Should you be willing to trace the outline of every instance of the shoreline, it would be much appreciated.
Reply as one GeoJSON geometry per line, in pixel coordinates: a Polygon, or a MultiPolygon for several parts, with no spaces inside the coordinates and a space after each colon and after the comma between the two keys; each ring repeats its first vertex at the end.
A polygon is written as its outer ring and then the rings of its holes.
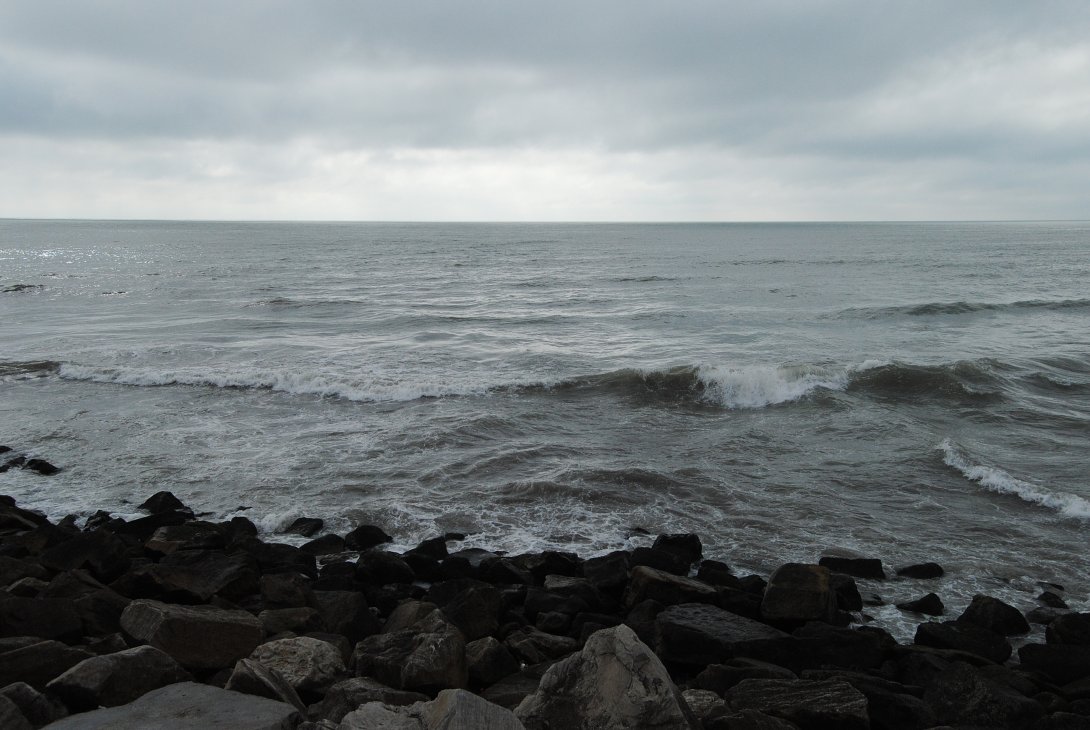
{"type": "MultiPolygon", "coordinates": [[[[590,558],[555,550],[509,556],[462,545],[465,535],[438,535],[400,554],[383,550],[392,539],[377,527],[362,525],[345,535],[325,533],[300,546],[262,540],[250,519],[206,522],[169,492],[159,492],[139,507],[146,516],[126,521],[98,511],[80,530],[73,520],[51,521],[0,496],[0,713],[16,712],[28,728],[70,716],[57,727],[107,727],[123,713],[172,712],[191,699],[210,712],[228,713],[227,704],[263,698],[263,712],[283,712],[281,727],[355,728],[382,719],[430,728],[436,717],[489,717],[481,727],[577,727],[612,717],[613,727],[647,727],[651,717],[613,717],[624,706],[610,672],[625,673],[627,692],[641,686],[640,711],[659,713],[662,727],[759,727],[931,727],[953,724],[1048,728],[1090,726],[1090,614],[1068,610],[1061,586],[1045,586],[1028,616],[993,597],[978,595],[960,616],[948,616],[927,583],[943,572],[935,563],[892,568],[875,559],[824,557],[814,563],[786,563],[768,575],[737,575],[723,562],[706,559],[697,534],[659,535],[652,545],[590,558]],[[919,600],[902,609],[919,619],[913,643],[901,643],[865,619],[874,599],[861,595],[857,580],[880,585],[886,580],[919,583],[919,600]]],[[[322,520],[302,517],[288,529],[305,538],[321,532],[322,520]]]]}

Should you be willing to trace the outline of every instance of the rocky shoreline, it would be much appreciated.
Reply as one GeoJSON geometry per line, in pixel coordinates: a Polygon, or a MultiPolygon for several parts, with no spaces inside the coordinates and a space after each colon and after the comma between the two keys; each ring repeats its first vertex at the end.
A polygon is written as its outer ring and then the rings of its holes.
{"type": "MultiPolygon", "coordinates": [[[[382,549],[391,540],[380,528],[364,525],[343,536],[326,533],[300,546],[262,541],[254,524],[241,516],[225,522],[204,521],[169,492],[159,492],[140,506],[147,516],[126,521],[100,511],[79,527],[74,519],[51,521],[0,496],[0,728],[318,728],[477,729],[658,728],[751,729],[992,727],[1049,730],[1090,728],[1090,614],[1068,611],[1059,586],[1048,587],[1028,616],[997,599],[980,594],[960,616],[944,621],[942,600],[932,593],[901,607],[920,616],[913,644],[899,644],[884,630],[867,625],[856,579],[886,580],[886,569],[878,559],[824,557],[814,564],[788,563],[766,577],[736,575],[727,564],[705,558],[698,535],[660,535],[651,546],[590,558],[552,551],[514,556],[461,547],[462,535],[439,535],[400,555],[382,549]],[[1009,638],[1029,633],[1031,621],[1046,625],[1044,643],[1023,643],[1015,653],[1009,638]]],[[[929,563],[896,569],[897,580],[925,582],[943,570],[929,563]]],[[[321,532],[321,519],[303,519],[289,529],[309,537],[321,532]]]]}

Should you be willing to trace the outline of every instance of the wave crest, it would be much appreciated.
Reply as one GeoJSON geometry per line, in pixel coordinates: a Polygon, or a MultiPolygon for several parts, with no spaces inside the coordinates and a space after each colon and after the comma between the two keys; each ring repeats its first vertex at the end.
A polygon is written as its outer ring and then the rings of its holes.
{"type": "Polygon", "coordinates": [[[946,302],[931,302],[913,305],[847,309],[838,314],[842,317],[861,317],[870,319],[894,316],[927,316],[960,315],[982,312],[1009,312],[1043,310],[1050,311],[1090,308],[1090,298],[1077,298],[1060,300],[1025,300],[1002,303],[960,301],[946,302]]]}

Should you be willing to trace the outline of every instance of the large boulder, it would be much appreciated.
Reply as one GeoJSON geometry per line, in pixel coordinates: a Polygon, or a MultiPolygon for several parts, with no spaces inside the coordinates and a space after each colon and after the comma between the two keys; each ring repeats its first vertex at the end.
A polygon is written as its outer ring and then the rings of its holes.
{"type": "Polygon", "coordinates": [[[460,631],[446,620],[439,611],[434,610],[410,628],[366,637],[356,645],[353,655],[353,663],[357,676],[370,676],[388,685],[401,689],[427,691],[465,687],[468,682],[464,637],[460,631]]]}
{"type": "Polygon", "coordinates": [[[71,716],[50,726],[50,730],[155,730],[286,730],[294,729],[301,719],[297,710],[289,704],[255,696],[190,682],[182,682],[149,692],[132,703],[71,716]]]}
{"type": "Polygon", "coordinates": [[[395,689],[382,684],[370,678],[358,677],[338,682],[329,689],[322,700],[313,710],[316,718],[338,723],[346,715],[364,704],[375,702],[391,705],[409,705],[419,702],[426,702],[429,697],[420,693],[395,689]]]}
{"type": "Polygon", "coordinates": [[[225,689],[266,698],[290,704],[302,713],[306,713],[307,709],[297,692],[279,672],[251,659],[241,659],[236,664],[225,685],[225,689]]]}
{"type": "Polygon", "coordinates": [[[82,636],[83,622],[75,603],[69,598],[32,598],[7,595],[0,593],[0,637],[15,636],[35,636],[44,639],[55,639],[74,643],[82,636]]]}
{"type": "Polygon", "coordinates": [[[69,539],[44,551],[40,557],[41,564],[50,570],[61,571],[85,568],[99,580],[107,582],[116,578],[127,570],[131,562],[124,542],[115,535],[103,529],[75,534],[69,539]]]}
{"type": "Polygon", "coordinates": [[[136,600],[127,607],[121,617],[121,626],[128,635],[138,642],[149,644],[165,652],[187,669],[220,669],[232,667],[239,659],[247,657],[263,639],[262,625],[256,617],[244,611],[222,609],[211,606],[180,606],[149,600],[136,600]]]}
{"type": "Polygon", "coordinates": [[[1030,728],[1044,714],[1043,709],[1038,703],[987,677],[976,668],[963,662],[954,662],[949,668],[938,676],[925,692],[924,699],[934,712],[939,722],[954,725],[964,725],[994,728],[1030,728]]]}
{"type": "Polygon", "coordinates": [[[920,613],[926,615],[937,616],[944,615],[945,607],[940,598],[934,593],[929,593],[918,599],[896,604],[896,607],[902,610],[920,613]]]}
{"type": "Polygon", "coordinates": [[[601,728],[667,730],[696,728],[696,721],[660,660],[627,626],[622,625],[594,633],[580,652],[552,666],[544,675],[536,692],[523,700],[514,712],[528,730],[545,730],[549,728],[601,728]]]}
{"type": "Polygon", "coordinates": [[[745,656],[771,642],[793,642],[786,633],[765,624],[737,615],[707,604],[688,603],[667,608],[656,616],[656,653],[663,661],[679,664],[703,666],[718,663],[737,656],[745,656]]]}
{"type": "Polygon", "coordinates": [[[1030,629],[1028,622],[1020,611],[998,599],[989,596],[977,594],[972,600],[970,604],[958,619],[959,622],[968,622],[1004,636],[1027,633],[1030,629]]]}
{"type": "Polygon", "coordinates": [[[228,554],[221,551],[209,550],[177,550],[164,556],[151,572],[161,594],[169,599],[189,603],[204,603],[217,594],[234,601],[258,592],[260,575],[257,562],[253,557],[245,553],[228,554]]]}
{"type": "Polygon", "coordinates": [[[789,563],[780,567],[771,575],[762,600],[761,609],[762,618],[768,622],[780,625],[796,625],[811,621],[834,622],[837,611],[836,595],[831,583],[829,570],[823,566],[795,563],[789,563]]]}
{"type": "Polygon", "coordinates": [[[1029,643],[1019,648],[1018,655],[1023,668],[1039,672],[1053,682],[1062,685],[1090,676],[1090,651],[1086,646],[1058,644],[1043,644],[1029,643]]]}
{"type": "Polygon", "coordinates": [[[968,652],[996,663],[1003,663],[1010,657],[1012,650],[1010,643],[1001,635],[972,623],[948,621],[946,622],[925,622],[917,626],[914,640],[916,644],[941,649],[948,649],[968,652]]]}
{"type": "Polygon", "coordinates": [[[364,705],[344,717],[339,726],[339,730],[526,730],[510,710],[500,707],[464,690],[450,689],[439,693],[435,700],[428,702],[420,702],[408,707],[395,707],[375,702],[364,705]]]}
{"type": "Polygon", "coordinates": [[[346,636],[352,643],[376,633],[382,628],[379,621],[371,611],[363,594],[356,591],[320,591],[313,591],[314,601],[328,631],[346,636]]]}
{"type": "Polygon", "coordinates": [[[33,727],[16,704],[7,697],[0,695],[0,726],[8,730],[33,730],[33,727]]]}
{"type": "Polygon", "coordinates": [[[277,672],[298,692],[319,692],[327,688],[345,672],[345,665],[337,648],[331,644],[321,640],[309,637],[297,637],[271,641],[255,648],[249,658],[277,672]]]}
{"type": "Polygon", "coordinates": [[[50,682],[46,689],[60,698],[72,712],[81,712],[102,706],[111,707],[128,703],[148,692],[167,685],[190,680],[190,675],[170,656],[152,646],[141,646],[107,655],[92,657],[77,664],[50,682]]]}
{"type": "Polygon", "coordinates": [[[1090,613],[1070,613],[1056,617],[1046,628],[1046,641],[1050,644],[1058,644],[1090,647],[1090,613]]]}
{"type": "MultiPolygon", "coordinates": [[[[68,713],[63,704],[55,698],[51,696],[38,691],[25,682],[15,682],[0,688],[0,696],[5,697],[17,706],[22,715],[32,727],[37,728],[41,727],[65,717],[68,713]]],[[[0,727],[5,727],[1,722],[0,727]]]]}
{"type": "Polygon", "coordinates": [[[27,641],[0,653],[0,687],[15,682],[24,682],[39,690],[43,689],[47,683],[82,661],[91,657],[91,653],[82,649],[74,648],[53,640],[42,641],[29,636],[27,641]]]}
{"type": "Polygon", "coordinates": [[[839,680],[804,680],[746,679],[728,691],[724,697],[733,710],[754,710],[793,722],[805,730],[812,728],[836,728],[840,730],[869,730],[870,724],[867,712],[867,701],[865,696],[849,684],[839,680]]]}
{"type": "Polygon", "coordinates": [[[470,683],[477,688],[492,685],[505,677],[518,672],[520,667],[519,663],[507,648],[495,638],[490,635],[466,644],[466,659],[470,683]]]}
{"type": "Polygon", "coordinates": [[[632,569],[624,600],[626,607],[631,608],[646,600],[654,600],[665,605],[671,605],[683,603],[715,603],[718,597],[718,591],[714,587],[697,580],[673,574],[641,565],[632,569]]]}
{"type": "Polygon", "coordinates": [[[502,599],[499,591],[493,585],[483,582],[473,581],[440,607],[446,618],[460,630],[469,642],[495,633],[499,627],[499,616],[502,606],[502,599]]]}

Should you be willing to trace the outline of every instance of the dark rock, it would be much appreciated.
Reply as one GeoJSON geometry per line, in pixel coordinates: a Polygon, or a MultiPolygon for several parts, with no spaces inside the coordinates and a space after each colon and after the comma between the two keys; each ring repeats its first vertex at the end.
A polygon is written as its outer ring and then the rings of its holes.
{"type": "Polygon", "coordinates": [[[896,604],[896,607],[903,610],[934,616],[938,616],[943,615],[945,608],[940,598],[934,593],[929,593],[921,598],[906,602],[896,604]]]}
{"type": "Polygon", "coordinates": [[[425,555],[440,561],[449,555],[447,547],[445,537],[435,537],[423,541],[408,552],[419,555],[425,555]]]}
{"type": "Polygon", "coordinates": [[[392,706],[405,706],[428,701],[428,697],[424,694],[395,689],[382,684],[370,678],[358,677],[338,682],[331,687],[321,702],[314,707],[313,715],[318,718],[338,723],[350,712],[367,703],[378,702],[392,706]]]}
{"type": "Polygon", "coordinates": [[[934,712],[939,722],[955,725],[975,725],[993,728],[1029,728],[1042,716],[1043,710],[1036,702],[986,678],[979,670],[963,662],[954,662],[948,669],[938,676],[925,692],[924,699],[934,712]]]}
{"type": "Polygon", "coordinates": [[[184,667],[192,669],[219,669],[232,667],[238,659],[247,657],[262,640],[263,632],[261,624],[256,617],[246,612],[225,610],[209,606],[177,606],[149,600],[135,600],[127,607],[121,617],[121,626],[126,633],[136,641],[149,644],[167,653],[184,667]]]}
{"type": "Polygon", "coordinates": [[[330,533],[311,540],[300,547],[303,552],[317,556],[322,556],[340,553],[346,551],[346,544],[344,539],[337,535],[330,533]]]}
{"type": "Polygon", "coordinates": [[[119,520],[109,526],[114,533],[120,535],[130,535],[135,536],[142,540],[147,540],[160,528],[166,526],[174,526],[183,524],[194,519],[193,514],[187,510],[169,510],[171,511],[158,512],[145,517],[126,522],[119,520]]]}
{"type": "Polygon", "coordinates": [[[258,530],[255,524],[247,518],[242,516],[235,516],[225,523],[221,523],[225,533],[229,540],[233,541],[245,537],[256,537],[258,534],[258,530]]]}
{"type": "Polygon", "coordinates": [[[306,537],[311,537],[321,530],[324,525],[324,520],[317,518],[300,517],[295,520],[289,525],[285,531],[290,534],[297,534],[306,537]]]}
{"type": "Polygon", "coordinates": [[[664,662],[689,665],[705,665],[719,663],[736,656],[744,656],[769,642],[790,641],[788,635],[767,625],[733,614],[711,605],[692,603],[670,607],[659,613],[656,619],[656,653],[664,662]]]}
{"type": "Polygon", "coordinates": [[[306,713],[307,709],[296,691],[279,672],[251,659],[239,659],[225,685],[225,689],[283,702],[294,706],[301,714],[306,713]]]}
{"type": "Polygon", "coordinates": [[[1052,591],[1046,590],[1041,593],[1036,599],[1049,608],[1064,609],[1070,608],[1060,595],[1052,591]]]}
{"type": "Polygon", "coordinates": [[[51,640],[40,640],[35,637],[27,637],[27,643],[0,652],[0,686],[5,686],[14,682],[24,682],[39,690],[43,689],[47,683],[73,666],[92,656],[89,652],[67,646],[59,642],[51,640]]]}
{"type": "Polygon", "coordinates": [[[253,557],[245,553],[228,554],[221,551],[209,550],[178,550],[164,556],[160,562],[151,569],[150,574],[162,596],[170,600],[188,603],[205,603],[216,594],[234,601],[256,593],[259,589],[259,565],[253,557]]]}
{"type": "Polygon", "coordinates": [[[571,653],[578,648],[577,642],[572,638],[552,635],[530,627],[526,627],[512,632],[505,637],[504,643],[516,657],[529,664],[536,664],[551,659],[556,659],[571,653]]]}
{"type": "Polygon", "coordinates": [[[629,611],[625,618],[624,623],[630,627],[644,643],[653,646],[657,643],[656,620],[658,614],[666,607],[657,601],[649,599],[638,604],[629,611]]]}
{"type": "Polygon", "coordinates": [[[468,559],[462,556],[449,556],[440,563],[441,581],[457,579],[474,578],[477,576],[477,569],[472,565],[468,559]]]}
{"type": "Polygon", "coordinates": [[[710,585],[721,587],[728,587],[740,589],[739,579],[733,574],[730,568],[726,563],[719,561],[706,559],[701,561],[696,575],[697,579],[710,585]]]}
{"type": "Polygon", "coordinates": [[[861,611],[863,607],[863,602],[854,578],[842,573],[832,573],[829,578],[831,587],[835,594],[837,609],[844,611],[861,611]]]}
{"type": "Polygon", "coordinates": [[[459,689],[449,689],[439,693],[435,700],[406,707],[387,706],[377,701],[363,705],[343,718],[339,726],[340,730],[372,730],[378,728],[409,730],[474,730],[486,728],[490,730],[525,730],[511,711],[493,704],[469,692],[459,689]]]}
{"type": "Polygon", "coordinates": [[[74,603],[82,623],[84,635],[90,637],[99,637],[116,633],[120,628],[120,618],[124,610],[131,601],[127,598],[108,588],[89,592],[74,599],[74,603]]]}
{"type": "Polygon", "coordinates": [[[552,728],[696,728],[697,724],[665,668],[655,654],[624,625],[597,632],[588,641],[583,650],[549,668],[535,692],[524,699],[514,712],[527,730],[552,728]]]}
{"type": "Polygon", "coordinates": [[[1050,644],[1057,644],[1083,646],[1090,647],[1090,613],[1069,613],[1058,617],[1046,626],[1046,641],[1050,644]]]}
{"type": "Polygon", "coordinates": [[[400,689],[430,691],[454,687],[465,687],[468,682],[464,638],[460,631],[444,619],[439,611],[434,611],[408,629],[366,637],[356,645],[352,660],[357,676],[370,676],[383,683],[400,689]]]}
{"type": "Polygon", "coordinates": [[[350,590],[359,590],[361,586],[356,579],[356,564],[344,561],[336,561],[324,564],[321,568],[319,578],[311,587],[315,590],[341,591],[350,590]]]}
{"type": "Polygon", "coordinates": [[[406,562],[399,556],[393,553],[376,550],[368,550],[361,553],[357,563],[356,574],[357,580],[368,584],[380,586],[395,583],[412,583],[415,579],[415,574],[406,562]]]}
{"type": "Polygon", "coordinates": [[[28,598],[16,596],[6,596],[0,592],[0,636],[34,636],[46,639],[58,639],[62,641],[75,641],[82,635],[83,621],[73,600],[61,598],[28,598]]]}
{"type": "Polygon", "coordinates": [[[297,573],[283,572],[260,576],[260,591],[263,604],[270,609],[313,607],[315,603],[315,598],[309,582],[305,577],[297,573]]]}
{"type": "Polygon", "coordinates": [[[297,634],[324,630],[326,626],[320,614],[316,609],[307,607],[299,608],[269,609],[259,612],[258,617],[267,636],[273,636],[286,632],[297,634]]]}
{"type": "Polygon", "coordinates": [[[346,545],[349,549],[358,551],[367,550],[382,544],[391,542],[392,538],[379,528],[371,525],[363,525],[354,529],[347,534],[344,539],[346,545]]]}
{"type": "Polygon", "coordinates": [[[1058,685],[1065,685],[1090,675],[1090,653],[1084,645],[1042,644],[1031,643],[1023,645],[1018,651],[1019,659],[1023,668],[1038,672],[1058,685]]]}
{"type": "Polygon", "coordinates": [[[150,646],[142,646],[107,655],[91,657],[70,668],[47,685],[47,690],[61,699],[71,712],[82,712],[102,706],[111,707],[126,704],[155,689],[171,684],[191,680],[190,675],[173,659],[163,652],[150,646]]]}
{"type": "Polygon", "coordinates": [[[1069,712],[1059,711],[1051,714],[1041,719],[1033,726],[1033,730],[1090,730],[1090,717],[1069,712]]]}
{"type": "Polygon", "coordinates": [[[573,553],[554,551],[542,551],[544,552],[526,554],[513,557],[512,560],[523,569],[529,572],[535,585],[541,585],[549,575],[576,577],[582,576],[582,562],[578,556],[573,553]]]}
{"type": "Polygon", "coordinates": [[[942,623],[928,622],[920,624],[917,628],[914,640],[916,644],[942,649],[951,649],[968,652],[996,663],[1003,663],[1010,657],[1012,650],[1010,643],[1002,636],[972,623],[947,621],[942,623]]]}
{"type": "Polygon", "coordinates": [[[735,712],[731,712],[706,720],[704,724],[704,730],[799,730],[799,726],[786,720],[772,716],[756,710],[748,709],[735,712]]]}
{"type": "Polygon", "coordinates": [[[299,573],[313,579],[318,577],[315,556],[307,553],[291,545],[276,543],[266,543],[252,537],[241,537],[234,541],[235,547],[253,556],[257,561],[262,573],[299,573]]]}
{"type": "Polygon", "coordinates": [[[499,615],[501,607],[501,595],[495,587],[486,583],[474,581],[458,593],[440,609],[449,621],[461,631],[467,641],[472,641],[495,633],[499,627],[499,615]]]}
{"type": "Polygon", "coordinates": [[[118,577],[128,569],[130,561],[125,544],[116,536],[104,530],[97,530],[89,533],[78,533],[71,538],[42,552],[39,560],[43,566],[54,571],[61,571],[85,568],[101,581],[109,582],[118,577]]]}
{"type": "Polygon", "coordinates": [[[836,627],[818,622],[811,622],[793,632],[793,637],[798,641],[798,664],[786,666],[802,667],[804,663],[812,667],[830,666],[863,669],[875,669],[882,665],[886,653],[882,636],[849,628],[836,627]]]}
{"type": "Polygon", "coordinates": [[[102,655],[115,653],[130,648],[123,635],[119,632],[111,634],[87,641],[84,647],[89,651],[96,655],[102,655]]]}
{"type": "Polygon", "coordinates": [[[516,584],[533,585],[534,579],[530,571],[521,567],[512,560],[505,557],[496,557],[492,558],[486,558],[480,563],[479,571],[481,579],[487,582],[495,584],[516,584]]]}
{"type": "Polygon", "coordinates": [[[0,554],[0,589],[22,579],[27,578],[45,579],[49,577],[49,573],[37,563],[6,556],[0,554]]]}
{"type": "Polygon", "coordinates": [[[896,569],[896,574],[903,577],[919,579],[932,579],[944,576],[944,570],[941,565],[933,562],[926,562],[901,567],[896,569]]]}
{"type": "Polygon", "coordinates": [[[716,604],[726,610],[739,615],[756,620],[761,620],[761,610],[762,596],[745,591],[724,587],[719,589],[716,604]]]}
{"type": "Polygon", "coordinates": [[[0,726],[8,730],[32,730],[32,726],[15,703],[7,697],[0,695],[0,726]]]}
{"type": "Polygon", "coordinates": [[[528,666],[519,671],[500,680],[487,688],[480,693],[482,697],[493,703],[512,710],[528,696],[536,691],[546,671],[561,660],[550,660],[534,665],[528,666]]]}
{"type": "Polygon", "coordinates": [[[470,686],[483,687],[492,685],[504,678],[518,672],[520,668],[519,663],[506,647],[495,638],[490,636],[466,643],[466,659],[470,686]]]}
{"type": "Polygon", "coordinates": [[[183,524],[159,527],[144,544],[145,549],[153,554],[164,555],[183,550],[188,551],[223,551],[227,546],[227,536],[221,526],[213,523],[201,521],[194,521],[183,524]]]}
{"type": "Polygon", "coordinates": [[[654,600],[665,605],[672,605],[684,603],[716,603],[719,594],[716,589],[702,582],[641,565],[632,569],[624,600],[625,605],[630,608],[646,600],[654,600]]]}
{"type": "Polygon", "coordinates": [[[711,664],[698,674],[692,682],[694,688],[709,690],[721,695],[745,679],[798,679],[797,675],[785,667],[748,658],[735,658],[720,664],[711,664]]]}
{"type": "Polygon", "coordinates": [[[836,617],[836,597],[830,582],[830,572],[827,568],[816,565],[789,563],[778,568],[770,577],[762,599],[761,612],[764,620],[779,625],[787,626],[813,621],[833,622],[836,617]]]}
{"type": "Polygon", "coordinates": [[[308,637],[296,637],[267,642],[255,648],[249,658],[279,673],[297,693],[323,692],[345,673],[346,668],[339,651],[332,645],[324,641],[308,637]]]}
{"type": "Polygon", "coordinates": [[[363,594],[352,591],[314,591],[313,595],[318,609],[328,630],[346,637],[354,643],[365,637],[377,633],[381,628],[379,621],[371,611],[363,594]]]}
{"type": "Polygon", "coordinates": [[[691,533],[684,533],[680,534],[664,534],[657,537],[651,549],[673,553],[688,565],[695,563],[703,557],[702,543],[698,535],[691,533]]]}
{"type": "Polygon", "coordinates": [[[38,458],[30,458],[23,464],[23,468],[47,476],[52,476],[61,471],[61,469],[42,459],[38,458]]]}
{"type": "Polygon", "coordinates": [[[736,710],[752,709],[793,722],[803,728],[839,728],[845,730],[870,730],[866,697],[846,682],[835,680],[818,681],[763,679],[746,679],[728,691],[725,697],[731,707],[736,710]]]}
{"type": "Polygon", "coordinates": [[[161,491],[156,493],[139,505],[139,508],[153,514],[156,514],[173,511],[186,511],[193,512],[185,504],[169,491],[161,491]]]}
{"type": "Polygon", "coordinates": [[[831,571],[848,575],[859,578],[883,580],[886,578],[880,559],[826,556],[819,559],[818,564],[827,568],[831,571]]]}
{"type": "Polygon", "coordinates": [[[5,697],[16,705],[25,719],[31,727],[38,728],[61,719],[68,714],[64,705],[51,696],[38,691],[25,682],[16,682],[0,688],[0,696],[5,697]]]}
{"type": "Polygon", "coordinates": [[[632,566],[643,566],[678,576],[685,576],[689,574],[690,564],[676,553],[670,551],[644,547],[638,547],[631,553],[630,562],[632,566]]]}
{"type": "Polygon", "coordinates": [[[543,632],[558,635],[564,635],[568,633],[571,627],[572,619],[572,615],[559,612],[545,612],[538,614],[535,623],[535,627],[543,632]]]}
{"type": "Polygon", "coordinates": [[[255,696],[190,682],[183,682],[152,691],[129,704],[72,716],[50,726],[50,730],[105,730],[109,728],[122,728],[136,730],[150,730],[154,728],[169,728],[173,730],[267,730],[296,727],[300,719],[298,711],[289,704],[255,696]]]}
{"type": "Polygon", "coordinates": [[[1027,633],[1030,629],[1028,622],[1019,610],[993,597],[982,595],[975,595],[970,604],[957,620],[961,622],[968,622],[1004,636],[1027,633]]]}
{"type": "Polygon", "coordinates": [[[414,574],[417,580],[428,582],[435,582],[443,580],[444,576],[440,560],[430,555],[419,553],[415,553],[410,551],[401,556],[402,560],[407,564],[414,574]]]}
{"type": "Polygon", "coordinates": [[[588,559],[583,564],[583,577],[599,591],[614,596],[619,596],[624,590],[627,584],[630,565],[630,557],[626,551],[616,551],[606,555],[588,559]]]}
{"type": "Polygon", "coordinates": [[[524,610],[527,618],[534,622],[540,613],[556,612],[573,616],[578,613],[590,611],[591,607],[586,601],[577,596],[555,594],[544,588],[530,586],[527,591],[524,603],[524,610]]]}
{"type": "Polygon", "coordinates": [[[923,687],[908,686],[869,674],[842,670],[809,670],[802,673],[802,678],[813,680],[841,680],[851,685],[867,698],[869,715],[872,728],[895,730],[916,730],[936,725],[934,713],[922,699],[923,687]]]}
{"type": "Polygon", "coordinates": [[[382,633],[393,633],[409,629],[426,618],[439,607],[430,602],[415,600],[407,600],[397,605],[395,609],[388,614],[386,621],[382,628],[382,633]]]}

